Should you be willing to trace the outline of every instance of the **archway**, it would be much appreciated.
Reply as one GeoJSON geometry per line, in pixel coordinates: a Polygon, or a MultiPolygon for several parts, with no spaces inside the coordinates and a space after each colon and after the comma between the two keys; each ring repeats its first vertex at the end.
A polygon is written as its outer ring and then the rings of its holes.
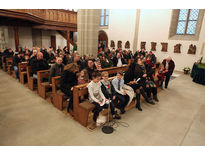
{"type": "Polygon", "coordinates": [[[99,32],[98,38],[99,48],[102,48],[104,50],[107,46],[108,48],[108,37],[105,31],[102,30],[100,31],[99,32]]]}

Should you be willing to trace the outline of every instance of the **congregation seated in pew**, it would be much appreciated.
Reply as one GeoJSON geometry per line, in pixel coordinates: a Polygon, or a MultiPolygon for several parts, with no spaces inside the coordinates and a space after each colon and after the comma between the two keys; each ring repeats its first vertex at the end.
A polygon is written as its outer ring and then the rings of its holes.
{"type": "Polygon", "coordinates": [[[49,83],[51,84],[52,77],[59,76],[61,76],[64,70],[64,64],[62,64],[62,58],[60,57],[56,57],[56,63],[55,64],[51,66],[50,70],[49,83]]]}
{"type": "MultiPolygon", "coordinates": [[[[67,107],[67,113],[71,113],[69,112],[70,108],[73,112],[73,96],[74,98],[73,88],[78,85],[85,84],[90,84],[91,82],[93,72],[98,71],[102,72],[101,89],[104,97],[112,102],[110,105],[114,107],[111,107],[111,112],[114,119],[120,119],[120,117],[116,111],[117,108],[121,114],[125,113],[125,108],[133,101],[134,93],[135,91],[136,95],[137,103],[136,107],[140,110],[142,110],[140,106],[140,95],[142,95],[148,103],[154,104],[149,95],[152,91],[153,97],[156,95],[151,89],[156,88],[153,83],[146,84],[148,75],[146,67],[147,64],[142,61],[141,63],[136,60],[137,64],[134,63],[134,59],[131,60],[132,55],[131,53],[124,50],[119,49],[110,51],[107,47],[105,51],[101,51],[99,58],[96,59],[92,56],[86,56],[80,57],[79,53],[67,52],[59,48],[59,51],[55,50],[51,47],[47,50],[46,47],[41,49],[37,47],[33,47],[31,51],[26,47],[24,48],[18,48],[19,51],[23,51],[19,55],[23,53],[22,58],[26,59],[31,67],[31,72],[34,74],[41,70],[46,70],[50,73],[49,78],[48,77],[51,88],[51,81],[53,77],[58,77],[58,80],[60,80],[60,88],[63,93],[59,94],[63,96],[60,100],[60,105],[59,109],[62,110],[64,97],[62,94],[65,94],[66,98],[69,103],[67,107]],[[139,85],[132,85],[139,77],[143,78],[139,85]],[[49,72],[49,67],[48,63],[54,63],[51,67],[49,72]],[[64,59],[65,69],[63,69],[62,58],[64,59]],[[110,65],[105,65],[102,67],[102,62],[108,63],[110,65]],[[108,83],[108,76],[113,76],[111,80],[111,77],[108,83]],[[118,82],[116,81],[120,81],[120,87],[118,90],[118,82]],[[134,92],[131,97],[129,90],[134,92]],[[110,67],[114,63],[117,67],[110,67]],[[125,66],[121,66],[124,64],[128,64],[129,60],[129,65],[125,66]],[[111,90],[107,87],[112,87],[112,92],[111,90]],[[132,76],[134,72],[135,76],[133,78],[132,76]],[[123,79],[125,81],[123,85],[122,83],[123,79]],[[145,85],[154,85],[149,87],[145,85]],[[131,87],[127,89],[123,87],[131,87]],[[130,79],[125,78],[130,76],[130,79]],[[125,71],[125,76],[124,74],[122,71],[125,71]],[[105,70],[109,72],[103,72],[105,70]],[[51,62],[50,59],[54,60],[51,62]],[[79,69],[80,66],[81,72],[79,69]]],[[[95,107],[96,113],[93,119],[96,119],[101,109],[96,109],[95,107]]],[[[138,57],[146,58],[142,55],[147,52],[142,51],[144,52],[138,53],[138,57]]],[[[44,100],[45,98],[46,87],[44,88],[44,100]]],[[[56,101],[61,97],[57,97],[52,101],[56,101]]],[[[82,103],[81,98],[78,98],[80,103],[82,103]]],[[[38,76],[42,79],[42,74],[38,76]]],[[[39,78],[38,77],[34,75],[35,79],[39,78]]],[[[153,71],[152,69],[151,74],[152,78],[153,71]]],[[[88,97],[83,97],[85,100],[88,97]]],[[[40,84],[38,90],[38,92],[40,88],[40,84]]]]}
{"type": "Polygon", "coordinates": [[[43,54],[41,52],[37,52],[37,57],[31,61],[31,65],[30,63],[31,68],[31,72],[34,78],[37,79],[37,71],[44,70],[46,70],[50,68],[50,66],[49,66],[47,61],[44,59],[43,58],[43,54]]]}

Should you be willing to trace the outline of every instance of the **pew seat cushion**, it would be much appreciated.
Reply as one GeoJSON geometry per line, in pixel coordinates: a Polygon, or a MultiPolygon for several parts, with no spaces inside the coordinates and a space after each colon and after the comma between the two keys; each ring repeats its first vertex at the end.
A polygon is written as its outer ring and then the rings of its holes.
{"type": "Polygon", "coordinates": [[[88,101],[90,100],[87,100],[83,101],[83,102],[79,104],[79,106],[87,110],[92,111],[90,110],[94,109],[95,105],[94,107],[94,104],[92,104],[88,101]]]}
{"type": "Polygon", "coordinates": [[[51,87],[49,83],[50,82],[42,82],[41,85],[47,88],[51,87]]]}
{"type": "Polygon", "coordinates": [[[28,72],[25,71],[21,72],[21,74],[26,75],[27,73],[28,72]]]}
{"type": "Polygon", "coordinates": [[[67,96],[60,90],[56,90],[58,91],[56,93],[63,96],[67,96]]]}

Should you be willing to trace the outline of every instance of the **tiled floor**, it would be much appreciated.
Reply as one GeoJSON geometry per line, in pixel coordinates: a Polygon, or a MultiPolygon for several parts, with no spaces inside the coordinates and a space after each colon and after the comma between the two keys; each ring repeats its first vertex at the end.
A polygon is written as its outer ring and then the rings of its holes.
{"type": "Polygon", "coordinates": [[[91,132],[69,117],[55,108],[36,94],[4,72],[0,70],[0,145],[205,145],[205,86],[194,83],[190,77],[186,75],[178,73],[180,76],[172,80],[168,88],[160,91],[158,98],[159,97],[160,102],[155,105],[150,105],[145,103],[141,104],[144,111],[140,112],[134,108],[124,114],[121,121],[129,124],[129,127],[125,127],[121,126],[117,127],[114,133],[108,135],[102,133],[101,129],[91,132]]]}

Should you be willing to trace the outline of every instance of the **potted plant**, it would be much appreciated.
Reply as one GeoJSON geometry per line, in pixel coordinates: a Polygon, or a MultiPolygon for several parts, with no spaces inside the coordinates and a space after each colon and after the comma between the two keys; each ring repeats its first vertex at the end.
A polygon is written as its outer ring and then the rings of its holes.
{"type": "Polygon", "coordinates": [[[184,70],[184,74],[189,74],[191,69],[188,67],[184,67],[183,72],[184,70]]]}

